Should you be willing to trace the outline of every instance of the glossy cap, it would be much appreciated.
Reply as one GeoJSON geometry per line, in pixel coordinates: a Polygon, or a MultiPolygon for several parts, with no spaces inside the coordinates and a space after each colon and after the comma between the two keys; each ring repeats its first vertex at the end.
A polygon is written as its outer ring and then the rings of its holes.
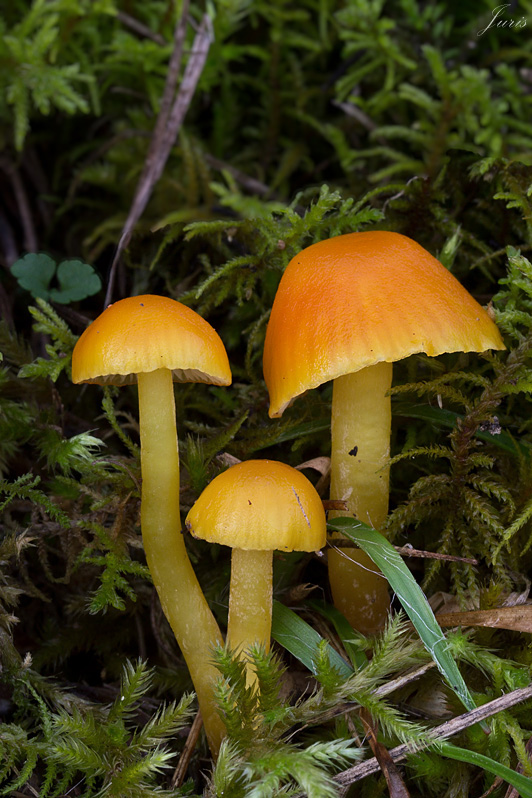
{"type": "Polygon", "coordinates": [[[272,460],[250,460],[235,465],[217,476],[204,490],[188,514],[185,524],[188,531],[196,537],[212,542],[237,548],[251,550],[314,551],[322,548],[326,541],[326,527],[325,512],[320,498],[311,482],[300,472],[288,465],[272,460]]]}
{"type": "Polygon", "coordinates": [[[313,245],[303,250],[291,260],[280,282],[267,328],[263,360],[265,380],[270,394],[270,417],[279,417],[295,397],[327,381],[383,361],[392,362],[420,352],[432,356],[455,351],[481,351],[505,348],[499,331],[488,314],[441,263],[415,241],[394,232],[376,231],[343,235],[313,245]]]}
{"type": "Polygon", "coordinates": [[[219,385],[230,385],[231,374],[227,355],[222,341],[211,325],[190,308],[170,298],[151,295],[142,295],[121,300],[109,306],[84,332],[75,346],[72,361],[72,378],[74,383],[86,382],[90,383],[122,385],[136,382],[137,373],[148,373],[160,368],[172,370],[174,381],[209,383],[219,385]]]}

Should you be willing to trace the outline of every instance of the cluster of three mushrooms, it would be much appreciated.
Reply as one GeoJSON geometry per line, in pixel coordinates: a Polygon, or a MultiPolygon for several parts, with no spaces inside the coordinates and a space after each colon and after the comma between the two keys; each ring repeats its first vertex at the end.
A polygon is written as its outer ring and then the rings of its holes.
{"type": "MultiPolygon", "coordinates": [[[[421,352],[432,355],[455,351],[480,351],[505,348],[499,333],[489,315],[436,259],[412,240],[393,232],[347,234],[309,247],[292,260],[281,280],[268,326],[264,355],[264,372],[271,399],[270,416],[278,417],[296,396],[333,378],[331,498],[347,500],[350,514],[378,528],[385,520],[388,507],[388,467],[391,412],[389,394],[393,361],[421,352]]],[[[212,684],[217,675],[210,662],[212,646],[222,638],[190,565],[180,530],[179,505],[179,464],[172,379],[228,385],[232,381],[224,346],[211,326],[187,307],[163,297],[142,296],[124,300],[108,308],[82,335],[73,356],[73,381],[120,384],[138,380],[143,484],[141,518],[147,561],[165,613],[181,647],[195,685],[211,748],[216,752],[225,730],[213,704],[212,684]]],[[[294,549],[293,532],[273,544],[251,543],[246,536],[252,525],[264,536],[267,526],[265,508],[275,509],[279,523],[288,516],[312,529],[310,504],[316,508],[316,525],[310,543],[299,547],[303,550],[318,549],[324,544],[324,516],[318,512],[314,488],[301,474],[305,489],[286,482],[293,509],[280,508],[278,480],[260,495],[257,485],[264,485],[266,461],[253,461],[225,472],[240,475],[242,510],[259,505],[258,516],[248,523],[235,516],[236,494],[223,491],[212,498],[224,474],[213,480],[186,521],[194,533],[214,541],[217,529],[234,521],[244,535],[233,557],[234,574],[230,600],[229,641],[233,648],[247,647],[253,641],[269,646],[271,614],[271,555],[259,550],[294,549]],[[251,588],[243,604],[241,583],[251,588]],[[254,575],[242,564],[253,561],[254,575]],[[201,506],[205,506],[202,524],[198,513],[201,506]],[[247,547],[258,553],[242,554],[247,547]]],[[[363,554],[330,553],[330,579],[334,602],[357,629],[375,631],[390,606],[385,582],[363,554]]]]}

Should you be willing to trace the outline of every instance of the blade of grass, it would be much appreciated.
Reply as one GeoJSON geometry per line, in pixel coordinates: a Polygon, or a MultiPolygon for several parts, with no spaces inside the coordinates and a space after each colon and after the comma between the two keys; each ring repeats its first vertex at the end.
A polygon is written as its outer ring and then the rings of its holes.
{"type": "MultiPolygon", "coordinates": [[[[426,405],[413,405],[398,402],[393,404],[393,413],[402,417],[418,419],[431,422],[441,427],[453,429],[459,419],[464,418],[460,414],[443,408],[433,407],[426,405]]],[[[532,447],[524,441],[517,442],[511,435],[503,431],[495,435],[485,431],[479,430],[475,433],[475,437],[492,444],[503,450],[513,454],[517,452],[530,456],[532,447]]]]}
{"type": "MultiPolygon", "coordinates": [[[[318,653],[318,644],[323,643],[324,638],[294,612],[274,599],[272,618],[272,638],[286,649],[312,672],[316,673],[315,661],[318,653]]],[[[353,675],[353,670],[345,660],[327,643],[327,650],[331,665],[336,668],[342,676],[348,677],[353,675]]]]}
{"type": "Polygon", "coordinates": [[[519,791],[522,798],[532,798],[532,780],[525,776],[484,755],[459,747],[447,742],[441,742],[436,747],[439,752],[445,756],[459,761],[477,766],[499,777],[519,791]]]}
{"type": "Polygon", "coordinates": [[[353,518],[337,518],[329,522],[328,526],[351,539],[363,550],[367,553],[384,574],[416,629],[420,637],[442,674],[465,707],[470,710],[476,706],[459,670],[440,627],[425,596],[401,557],[390,543],[377,531],[353,518]]]}
{"type": "Polygon", "coordinates": [[[332,605],[321,601],[312,600],[307,602],[308,606],[315,610],[332,623],[355,669],[359,670],[366,666],[369,661],[363,651],[356,644],[356,634],[352,627],[343,614],[332,605]]]}
{"type": "Polygon", "coordinates": [[[268,439],[267,443],[262,443],[258,440],[249,448],[248,452],[253,452],[276,445],[305,436],[315,434],[319,432],[330,430],[330,420],[326,421],[316,421],[304,423],[292,426],[285,430],[280,432],[276,438],[272,439],[268,439]]]}

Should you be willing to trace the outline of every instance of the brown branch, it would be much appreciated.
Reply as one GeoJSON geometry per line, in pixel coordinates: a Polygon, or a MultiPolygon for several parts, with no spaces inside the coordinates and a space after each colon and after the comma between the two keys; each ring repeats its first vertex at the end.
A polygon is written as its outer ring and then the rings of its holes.
{"type": "Polygon", "coordinates": [[[159,34],[155,32],[138,20],[130,15],[122,11],[117,11],[116,17],[123,25],[144,38],[147,38],[162,46],[167,44],[166,40],[159,34]]]}
{"type": "Polygon", "coordinates": [[[277,198],[277,195],[272,195],[270,187],[258,180],[242,172],[233,166],[209,154],[204,154],[205,161],[213,168],[219,171],[226,171],[239,183],[252,194],[256,194],[260,196],[269,196],[273,199],[277,198]]]}
{"type": "Polygon", "coordinates": [[[202,725],[202,720],[201,713],[198,711],[190,728],[185,745],[171,780],[171,788],[174,789],[181,786],[185,778],[189,763],[197,742],[202,725]]]}
{"type": "Polygon", "coordinates": [[[17,260],[19,256],[14,234],[11,225],[0,207],[0,242],[4,255],[4,261],[2,265],[9,271],[12,264],[17,260]]]}
{"type": "Polygon", "coordinates": [[[404,556],[409,557],[429,558],[455,562],[460,562],[478,566],[478,560],[471,558],[467,558],[454,555],[441,554],[441,553],[415,549],[408,546],[401,547],[397,546],[394,546],[397,552],[404,556]]]}
{"type": "Polygon", "coordinates": [[[21,220],[24,234],[24,247],[29,252],[36,252],[38,247],[37,238],[33,222],[31,210],[25,189],[19,173],[15,165],[6,158],[0,158],[0,167],[8,176],[13,187],[14,194],[21,220]]]}
{"type": "MultiPolygon", "coordinates": [[[[399,546],[394,546],[396,551],[403,556],[408,557],[429,558],[455,562],[461,562],[473,565],[478,565],[478,560],[471,558],[467,558],[453,555],[441,554],[441,553],[415,549],[408,546],[401,547],[399,546]]],[[[351,548],[359,548],[355,542],[349,539],[338,539],[334,538],[334,544],[330,543],[328,545],[335,549],[338,548],[346,549],[351,548]]]]}
{"type": "Polygon", "coordinates": [[[378,762],[387,782],[388,790],[391,798],[411,798],[400,772],[391,756],[389,750],[377,739],[377,726],[368,710],[364,709],[360,713],[360,719],[363,725],[366,735],[367,740],[378,762]]]}
{"type": "MultiPolygon", "coordinates": [[[[428,747],[438,742],[454,735],[473,725],[517,704],[532,698],[532,684],[527,687],[517,689],[479,707],[442,724],[428,731],[426,736],[431,739],[424,745],[417,746],[417,750],[428,747]]],[[[380,770],[380,766],[375,756],[336,775],[333,779],[342,786],[350,785],[380,770]]],[[[412,746],[407,744],[402,744],[389,751],[391,758],[395,762],[405,759],[407,755],[414,753],[412,746]]]]}
{"type": "Polygon", "coordinates": [[[116,272],[122,252],[129,242],[134,228],[145,209],[155,185],[161,176],[192,99],[205,64],[212,39],[212,25],[208,14],[204,15],[194,40],[192,50],[177,95],[172,103],[181,60],[185,34],[188,5],[188,0],[184,0],[183,12],[174,36],[175,44],[171,59],[160,111],[155,127],[150,147],[141,177],[138,182],[134,198],[118,244],[117,250],[111,267],[105,301],[105,307],[111,302],[116,272]]]}
{"type": "MultiPolygon", "coordinates": [[[[373,694],[377,697],[384,697],[416,680],[437,665],[433,660],[424,665],[380,686],[373,694]]],[[[352,711],[359,710],[361,705],[356,702],[345,702],[321,713],[313,722],[312,725],[318,725],[329,721],[338,716],[352,711]]]]}

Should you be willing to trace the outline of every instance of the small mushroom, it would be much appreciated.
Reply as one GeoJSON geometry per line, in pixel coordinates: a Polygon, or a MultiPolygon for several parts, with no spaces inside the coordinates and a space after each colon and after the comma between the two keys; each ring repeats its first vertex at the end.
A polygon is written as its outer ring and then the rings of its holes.
{"type": "Polygon", "coordinates": [[[231,372],[223,343],[213,328],[193,310],[174,300],[162,296],[144,295],[121,300],[109,306],[82,334],[73,351],[72,382],[122,385],[138,382],[142,481],[141,520],[143,543],[149,568],[163,608],[187,663],[197,694],[211,751],[215,754],[226,731],[214,704],[212,684],[220,676],[211,663],[213,645],[223,642],[218,626],[205,599],[187,554],[181,530],[179,499],[179,461],[173,381],[211,383],[224,386],[231,384],[231,372]]]}
{"type": "MultiPolygon", "coordinates": [[[[326,527],[325,514],[321,500],[311,482],[297,470],[285,464],[271,460],[250,460],[235,465],[217,476],[204,490],[188,514],[185,524],[190,534],[208,541],[232,547],[232,559],[227,640],[229,647],[244,656],[252,644],[262,645],[268,651],[270,644],[272,609],[272,566],[273,550],[290,551],[312,551],[321,549],[326,544],[326,527]]],[[[248,682],[253,683],[255,675],[248,664],[248,682]]]]}
{"type": "MultiPolygon", "coordinates": [[[[331,498],[347,500],[350,514],[379,530],[388,514],[391,405],[388,392],[392,384],[392,362],[422,351],[431,357],[445,352],[505,349],[502,338],[490,316],[439,261],[413,240],[394,232],[376,231],[343,235],[311,245],[293,258],[280,281],[267,328],[264,351],[264,374],[270,395],[269,417],[279,417],[299,394],[334,379],[331,428],[331,498]]],[[[384,623],[389,604],[386,582],[366,555],[351,550],[329,552],[329,574],[334,602],[357,630],[372,633],[384,623]]]]}

